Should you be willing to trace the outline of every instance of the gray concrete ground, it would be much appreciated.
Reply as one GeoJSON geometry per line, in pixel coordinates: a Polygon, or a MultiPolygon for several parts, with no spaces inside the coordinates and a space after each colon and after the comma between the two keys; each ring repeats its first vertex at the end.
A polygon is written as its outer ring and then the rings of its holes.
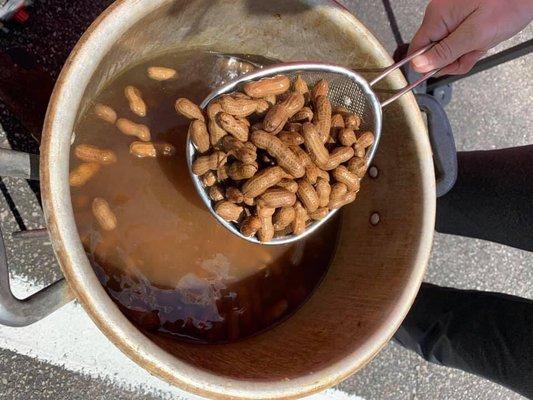
{"type": "MultiPolygon", "coordinates": [[[[533,143],[533,115],[530,111],[533,95],[533,56],[530,55],[454,84],[454,99],[447,109],[454,131],[458,149],[465,150],[500,148],[533,143]]],[[[521,399],[519,395],[480,378],[457,371],[427,363],[391,342],[370,365],[338,386],[340,390],[355,394],[368,400],[427,399],[473,399],[486,400],[521,399]]],[[[429,282],[452,287],[497,291],[525,297],[533,298],[533,274],[531,255],[525,252],[482,241],[437,234],[433,254],[427,276],[429,282]]],[[[153,399],[154,395],[125,389],[116,381],[108,381],[94,378],[2,349],[0,353],[0,399],[153,399]]],[[[46,242],[15,243],[5,234],[12,275],[40,286],[54,280],[60,273],[46,242]]],[[[344,0],[343,2],[367,24],[392,53],[396,46],[382,3],[378,1],[344,0]]],[[[28,228],[41,227],[43,223],[38,203],[24,181],[13,179],[3,179],[28,228]]],[[[392,3],[404,40],[408,41],[416,29],[423,14],[425,0],[401,0],[392,3]]],[[[0,224],[4,233],[17,230],[17,226],[4,199],[0,197],[0,224]]],[[[498,48],[504,48],[533,37],[533,28],[529,27],[526,31],[498,48]]]]}

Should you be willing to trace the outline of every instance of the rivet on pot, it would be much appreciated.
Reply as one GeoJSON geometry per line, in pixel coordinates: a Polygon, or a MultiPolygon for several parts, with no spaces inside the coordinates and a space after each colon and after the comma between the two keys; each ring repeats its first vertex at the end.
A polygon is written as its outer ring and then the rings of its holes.
{"type": "Polygon", "coordinates": [[[371,225],[376,226],[380,221],[380,217],[379,213],[375,212],[377,213],[373,213],[370,217],[370,221],[371,225]]]}
{"type": "Polygon", "coordinates": [[[373,165],[369,167],[368,174],[371,178],[376,179],[379,175],[379,171],[377,167],[373,165]]]}

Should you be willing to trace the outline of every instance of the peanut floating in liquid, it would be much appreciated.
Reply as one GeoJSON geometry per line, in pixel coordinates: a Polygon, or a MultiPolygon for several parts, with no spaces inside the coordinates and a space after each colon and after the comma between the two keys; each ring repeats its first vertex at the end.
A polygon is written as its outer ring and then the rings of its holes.
{"type": "Polygon", "coordinates": [[[171,68],[154,66],[148,68],[147,71],[149,78],[158,81],[164,81],[169,80],[175,78],[177,75],[177,71],[171,68]]]}
{"type": "Polygon", "coordinates": [[[98,223],[103,230],[108,231],[114,230],[117,226],[117,219],[115,215],[111,209],[109,203],[105,199],[99,198],[94,198],[92,205],[92,210],[95,217],[98,223]]]}
{"type": "Polygon", "coordinates": [[[142,98],[142,94],[141,94],[140,90],[133,86],[130,85],[125,88],[124,92],[127,99],[129,103],[130,110],[137,115],[141,117],[145,117],[147,113],[147,108],[146,104],[142,98]]]}
{"type": "Polygon", "coordinates": [[[363,119],[342,107],[333,107],[329,98],[329,81],[321,80],[311,87],[298,75],[292,83],[288,77],[282,75],[246,83],[242,91],[223,95],[213,100],[204,112],[195,104],[184,98],[176,100],[176,111],[190,120],[189,135],[197,150],[197,155],[193,163],[193,173],[200,177],[217,214],[224,219],[237,225],[244,236],[256,236],[261,242],[267,242],[278,236],[298,235],[304,232],[310,223],[326,218],[331,211],[353,202],[359,190],[360,182],[366,171],[366,153],[374,143],[374,135],[369,131],[359,132],[363,119]]]}

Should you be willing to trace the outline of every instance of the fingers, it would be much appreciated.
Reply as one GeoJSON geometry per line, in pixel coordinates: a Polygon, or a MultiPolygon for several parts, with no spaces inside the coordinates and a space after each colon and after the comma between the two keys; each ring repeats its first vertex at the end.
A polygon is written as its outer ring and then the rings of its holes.
{"type": "Polygon", "coordinates": [[[446,75],[462,75],[468,73],[476,63],[480,59],[486,54],[486,51],[480,51],[476,50],[466,54],[462,56],[456,61],[446,67],[437,74],[436,77],[446,75]]]}
{"type": "Polygon", "coordinates": [[[435,69],[445,67],[453,63],[466,54],[482,48],[484,37],[475,31],[475,25],[471,23],[468,20],[463,23],[454,31],[449,35],[435,44],[436,45],[424,54],[413,59],[413,66],[415,70],[421,73],[425,73],[435,69]]]}
{"type": "Polygon", "coordinates": [[[435,42],[444,38],[450,33],[449,28],[440,9],[438,2],[433,1],[427,6],[424,16],[422,24],[411,41],[409,52],[409,54],[423,47],[432,42],[435,42]]]}

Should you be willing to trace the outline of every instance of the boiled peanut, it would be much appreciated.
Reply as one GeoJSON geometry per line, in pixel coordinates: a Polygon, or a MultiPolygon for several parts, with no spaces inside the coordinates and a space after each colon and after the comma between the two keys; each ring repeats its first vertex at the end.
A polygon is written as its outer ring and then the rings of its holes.
{"type": "Polygon", "coordinates": [[[205,122],[205,118],[199,106],[195,104],[191,101],[185,98],[178,98],[175,103],[175,108],[177,112],[183,116],[188,119],[194,119],[199,120],[205,122]]]}
{"type": "Polygon", "coordinates": [[[303,95],[293,91],[286,100],[271,107],[265,117],[263,121],[264,130],[271,133],[277,133],[283,129],[288,120],[298,112],[304,105],[305,101],[303,95]]]}
{"type": "Polygon", "coordinates": [[[210,137],[210,141],[212,146],[216,146],[223,137],[227,135],[227,133],[219,124],[217,120],[218,114],[222,112],[222,106],[217,102],[211,102],[208,106],[206,112],[209,118],[208,129],[210,137]]]}
{"type": "Polygon", "coordinates": [[[273,223],[275,231],[281,231],[288,227],[294,220],[295,216],[295,207],[284,207],[277,210],[273,216],[273,223]]]}
{"type": "Polygon", "coordinates": [[[260,99],[256,100],[256,106],[255,115],[256,115],[260,117],[265,116],[268,111],[271,106],[271,105],[267,100],[263,99],[260,99]]]}
{"type": "Polygon", "coordinates": [[[206,111],[207,117],[210,119],[215,119],[218,115],[219,113],[223,112],[222,108],[219,102],[217,101],[213,101],[207,106],[206,111]]]}
{"type": "Polygon", "coordinates": [[[70,186],[76,187],[80,187],[86,184],[100,169],[101,165],[97,163],[83,163],[70,172],[69,177],[69,182],[70,186]]]}
{"type": "Polygon", "coordinates": [[[255,216],[247,216],[243,221],[240,226],[240,230],[243,235],[247,237],[251,237],[255,235],[258,232],[262,225],[261,219],[259,217],[255,216]]]}
{"type": "Polygon", "coordinates": [[[341,165],[333,170],[333,176],[336,181],[345,184],[350,192],[353,191],[358,191],[360,186],[360,178],[355,175],[348,170],[345,166],[341,165]]]}
{"type": "Polygon", "coordinates": [[[325,218],[329,213],[329,208],[325,207],[320,207],[322,208],[318,208],[316,211],[312,212],[309,213],[309,217],[312,219],[317,221],[325,218]]]}
{"type": "Polygon", "coordinates": [[[237,159],[241,161],[245,164],[250,164],[256,161],[257,157],[257,147],[250,142],[246,142],[243,146],[236,150],[234,155],[237,159]]]}
{"type": "Polygon", "coordinates": [[[303,126],[303,134],[305,141],[305,145],[310,155],[312,160],[319,166],[324,165],[328,162],[329,158],[329,153],[324,144],[317,130],[313,124],[309,123],[305,123],[303,126]]]}
{"type": "Polygon", "coordinates": [[[108,231],[114,230],[117,226],[117,219],[115,215],[111,209],[108,202],[104,199],[100,198],[94,198],[92,205],[92,211],[98,223],[103,230],[108,231]]]}
{"type": "Polygon", "coordinates": [[[258,239],[262,242],[267,242],[271,240],[274,236],[274,229],[272,221],[272,217],[276,209],[262,205],[257,205],[257,214],[260,219],[261,223],[261,227],[257,233],[258,239]]]}
{"type": "Polygon", "coordinates": [[[371,146],[374,142],[374,135],[372,132],[368,131],[363,133],[357,138],[357,145],[365,149],[371,146]]]}
{"type": "Polygon", "coordinates": [[[210,187],[214,185],[216,183],[217,179],[216,174],[212,171],[208,171],[208,172],[201,176],[201,178],[200,178],[204,187],[210,187]]]}
{"type": "Polygon", "coordinates": [[[330,155],[328,162],[323,166],[326,171],[332,170],[336,168],[341,164],[349,160],[354,157],[354,152],[353,148],[346,146],[342,147],[338,147],[333,150],[330,155]]]}
{"type": "Polygon", "coordinates": [[[221,141],[221,146],[225,152],[232,155],[239,160],[246,164],[252,163],[256,160],[257,156],[256,149],[255,145],[249,142],[244,143],[240,141],[231,135],[226,135],[221,141]]]}
{"type": "Polygon", "coordinates": [[[135,141],[130,144],[129,148],[130,154],[140,158],[148,157],[153,158],[159,156],[172,156],[176,153],[176,149],[172,144],[164,142],[145,142],[135,141]]]}
{"type": "Polygon", "coordinates": [[[329,92],[329,84],[326,80],[322,79],[315,84],[312,91],[312,98],[315,103],[319,97],[323,96],[327,97],[329,92]]]}
{"type": "Polygon", "coordinates": [[[149,128],[145,125],[141,124],[137,124],[127,119],[121,118],[117,120],[116,125],[117,127],[123,134],[131,136],[135,136],[142,141],[150,141],[151,135],[149,128]]]}
{"type": "Polygon", "coordinates": [[[241,99],[236,99],[230,96],[223,96],[218,100],[224,112],[231,115],[235,117],[246,117],[252,114],[256,111],[257,107],[257,100],[241,99]]]}
{"type": "Polygon", "coordinates": [[[291,146],[290,149],[298,158],[299,162],[305,167],[312,163],[312,161],[308,153],[306,153],[303,149],[298,146],[291,146]]]}
{"type": "Polygon", "coordinates": [[[367,167],[366,163],[366,159],[362,158],[352,158],[348,163],[348,170],[360,178],[363,178],[366,173],[367,167]]]}
{"type": "Polygon", "coordinates": [[[271,106],[276,104],[277,100],[276,97],[277,96],[273,94],[271,95],[270,95],[263,97],[263,100],[267,101],[271,106]]]}
{"type": "Polygon", "coordinates": [[[312,162],[310,162],[306,167],[306,178],[310,183],[314,185],[319,177],[329,182],[329,174],[325,171],[318,167],[312,162]]]}
{"type": "Polygon", "coordinates": [[[337,128],[344,129],[345,127],[345,125],[343,117],[341,114],[334,114],[331,119],[331,128],[337,128]]]}
{"type": "Polygon", "coordinates": [[[171,68],[157,66],[153,66],[148,68],[147,71],[149,78],[155,80],[160,81],[164,81],[169,80],[177,76],[177,71],[171,68]]]}
{"type": "Polygon", "coordinates": [[[116,154],[111,150],[101,149],[95,146],[84,144],[76,146],[74,153],[77,158],[83,161],[88,162],[95,162],[104,165],[108,165],[116,162],[117,160],[116,154]]]}
{"type": "Polygon", "coordinates": [[[291,206],[296,202],[296,195],[293,193],[285,189],[277,187],[274,187],[269,189],[260,197],[266,207],[277,208],[291,206]]]}
{"type": "Polygon", "coordinates": [[[372,132],[365,132],[359,136],[356,143],[354,145],[355,155],[360,158],[365,156],[366,151],[367,147],[371,146],[373,144],[374,138],[372,132]]]}
{"type": "Polygon", "coordinates": [[[292,231],[294,235],[298,235],[302,234],[305,230],[308,217],[308,213],[305,209],[300,202],[296,202],[294,207],[295,211],[295,217],[292,223],[292,231]]]}
{"type": "Polygon", "coordinates": [[[302,124],[300,123],[290,123],[286,125],[286,127],[287,131],[292,132],[302,133],[302,124]]]}
{"type": "Polygon", "coordinates": [[[218,169],[217,167],[216,173],[218,181],[222,182],[228,179],[228,172],[229,168],[228,165],[221,165],[218,169]]]}
{"type": "Polygon", "coordinates": [[[306,179],[302,179],[298,181],[298,189],[297,193],[298,197],[308,212],[313,212],[318,208],[319,204],[319,199],[317,193],[313,187],[310,182],[309,183],[306,179]]]}
{"type": "Polygon", "coordinates": [[[279,95],[287,91],[290,87],[291,82],[287,76],[279,75],[271,78],[265,78],[258,81],[253,82],[249,82],[244,85],[244,92],[249,96],[256,98],[263,98],[267,96],[274,95],[279,95]]]}
{"type": "Polygon", "coordinates": [[[292,193],[296,193],[298,189],[298,185],[296,181],[295,181],[291,179],[285,178],[283,179],[276,185],[287,190],[292,193]]]}
{"type": "Polygon", "coordinates": [[[192,171],[194,174],[199,176],[204,174],[210,170],[216,170],[222,166],[226,163],[227,157],[224,153],[216,150],[213,154],[205,156],[198,157],[192,164],[192,171]]]}
{"type": "Polygon", "coordinates": [[[254,198],[246,197],[245,196],[243,202],[248,206],[254,206],[256,205],[255,200],[254,198]]]}
{"type": "MultiPolygon", "coordinates": [[[[348,189],[346,185],[342,183],[336,183],[331,186],[330,200],[329,204],[330,204],[334,201],[336,201],[343,196],[348,193],[348,189]]],[[[328,205],[330,209],[331,209],[331,205],[328,205]]]]}
{"type": "Polygon", "coordinates": [[[318,178],[316,185],[316,192],[318,196],[319,202],[319,207],[324,208],[322,207],[327,207],[328,204],[330,199],[331,191],[331,187],[328,181],[325,180],[321,178],[318,178]]]}
{"type": "Polygon", "coordinates": [[[264,130],[270,133],[275,134],[279,133],[283,128],[285,124],[289,118],[287,113],[285,109],[282,105],[278,104],[270,108],[264,119],[262,124],[264,130]]]}
{"type": "Polygon", "coordinates": [[[343,116],[343,117],[347,115],[351,114],[349,110],[346,107],[342,106],[337,106],[332,109],[332,113],[335,114],[339,114],[343,116]]]}
{"type": "Polygon", "coordinates": [[[288,96],[280,105],[284,107],[290,119],[292,117],[303,108],[305,103],[305,100],[302,94],[295,92],[291,92],[288,96]]]}
{"type": "Polygon", "coordinates": [[[97,104],[96,104],[94,109],[97,116],[99,118],[109,123],[113,124],[115,123],[117,119],[117,115],[113,108],[110,107],[106,105],[99,103],[97,104]]]}
{"type": "Polygon", "coordinates": [[[310,93],[309,88],[307,83],[305,82],[299,74],[294,82],[293,87],[294,91],[300,93],[305,96],[305,95],[310,93]]]}
{"type": "Polygon", "coordinates": [[[273,186],[277,185],[281,180],[283,176],[283,171],[281,167],[277,166],[273,167],[269,167],[261,171],[256,174],[245,183],[242,188],[242,191],[245,197],[250,197],[254,198],[264,193],[268,189],[273,186]]]}
{"type": "Polygon", "coordinates": [[[276,158],[278,164],[290,174],[296,178],[301,177],[305,174],[305,169],[296,156],[280,139],[264,131],[256,131],[252,133],[251,138],[252,143],[258,147],[258,148],[266,150],[272,157],[276,158]]]}
{"type": "Polygon", "coordinates": [[[231,94],[231,98],[232,97],[235,99],[243,99],[250,100],[251,98],[251,97],[241,92],[235,92],[231,94]]]}
{"type": "Polygon", "coordinates": [[[358,116],[354,114],[346,114],[344,118],[345,127],[352,130],[359,130],[361,123],[361,118],[358,116]]]}
{"type": "Polygon", "coordinates": [[[210,138],[208,130],[206,125],[204,121],[198,120],[194,120],[189,124],[188,134],[192,142],[200,153],[204,153],[208,151],[210,147],[210,138]]]}
{"type": "Polygon", "coordinates": [[[140,158],[144,158],[149,157],[153,158],[157,157],[157,152],[155,146],[150,142],[143,142],[135,141],[130,144],[129,149],[130,154],[140,158]]]}
{"type": "Polygon", "coordinates": [[[141,94],[140,90],[133,86],[129,85],[124,88],[124,93],[129,103],[130,110],[137,115],[141,117],[145,117],[147,113],[147,108],[146,104],[142,98],[142,94],[141,94]]]}
{"type": "Polygon", "coordinates": [[[298,146],[304,143],[304,139],[303,136],[298,133],[294,132],[281,131],[277,136],[278,138],[288,146],[298,146]]]}
{"type": "Polygon", "coordinates": [[[219,185],[215,184],[210,187],[209,192],[209,196],[211,200],[217,202],[222,200],[225,198],[223,188],[219,185]]]}
{"type": "Polygon", "coordinates": [[[240,217],[243,211],[243,207],[228,201],[219,201],[215,206],[215,212],[223,219],[227,221],[237,221],[240,217]]]}
{"type": "Polygon", "coordinates": [[[257,173],[258,167],[257,163],[244,164],[244,163],[240,161],[236,161],[231,164],[227,170],[227,174],[232,180],[237,181],[251,178],[257,173]]]}
{"type": "Polygon", "coordinates": [[[251,126],[251,125],[248,119],[244,117],[235,117],[236,119],[248,127],[249,130],[251,126]]]}
{"type": "Polygon", "coordinates": [[[330,134],[331,124],[331,104],[329,100],[326,96],[318,96],[315,101],[315,112],[313,121],[314,121],[323,143],[327,142],[330,134]]]}
{"type": "Polygon", "coordinates": [[[311,122],[313,119],[313,111],[308,107],[304,107],[299,111],[292,117],[290,119],[291,122],[311,122]]]}
{"type": "Polygon", "coordinates": [[[330,201],[329,205],[330,209],[337,209],[355,201],[357,194],[356,192],[349,192],[331,201],[330,201]]]}
{"type": "Polygon", "coordinates": [[[226,190],[226,199],[231,202],[237,204],[243,203],[244,197],[242,193],[238,188],[234,187],[228,187],[226,190]]]}
{"type": "Polygon", "coordinates": [[[240,121],[231,115],[223,112],[224,113],[219,114],[218,119],[221,127],[228,133],[232,135],[237,139],[244,142],[248,141],[249,133],[249,128],[244,122],[240,121]]]}
{"type": "Polygon", "coordinates": [[[355,133],[352,129],[346,128],[342,129],[338,135],[338,139],[340,143],[344,146],[350,146],[354,145],[357,141],[357,138],[355,133]]]}

